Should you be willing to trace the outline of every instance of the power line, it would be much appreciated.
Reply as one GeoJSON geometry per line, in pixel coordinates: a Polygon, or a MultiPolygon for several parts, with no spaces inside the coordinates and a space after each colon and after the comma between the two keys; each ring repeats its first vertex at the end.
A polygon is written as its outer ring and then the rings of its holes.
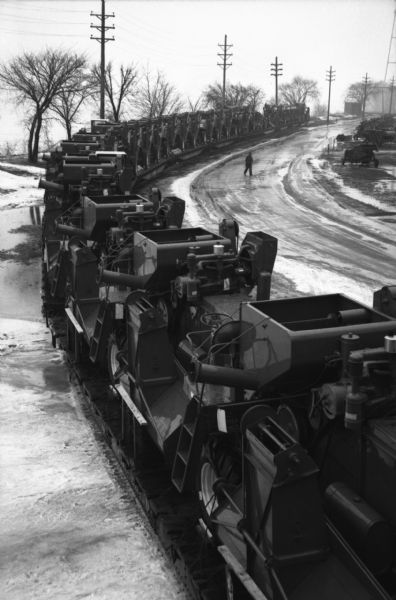
{"type": "MultiPolygon", "coordinates": [[[[126,17],[122,19],[122,24],[116,23],[116,28],[128,34],[128,45],[132,44],[140,46],[143,45],[151,49],[149,50],[163,56],[164,53],[171,55],[180,56],[180,48],[177,40],[174,35],[168,37],[162,36],[162,31],[146,26],[146,23],[137,19],[133,22],[126,17]],[[159,44],[158,41],[161,37],[166,42],[166,46],[159,44]],[[131,28],[133,26],[133,37],[131,40],[131,28]],[[128,26],[130,22],[131,27],[128,26]]],[[[200,57],[209,57],[213,55],[206,52],[208,45],[198,44],[200,45],[189,44],[189,51],[193,50],[200,57]]]]}
{"type": "MultiPolygon", "coordinates": [[[[32,5],[31,1],[18,0],[16,3],[15,0],[8,2],[4,0],[1,0],[7,9],[14,9],[21,12],[25,14],[27,10],[27,6],[32,5]]],[[[82,14],[86,14],[86,9],[72,9],[60,7],[57,2],[57,12],[70,13],[82,14]]],[[[49,0],[44,0],[42,3],[34,2],[34,8],[32,9],[35,13],[42,8],[48,8],[49,0]]]]}
{"type": "MultiPolygon", "coordinates": [[[[154,43],[148,39],[139,35],[139,31],[133,33],[133,39],[131,43],[131,30],[121,25],[117,25],[117,29],[128,34],[126,42],[130,53],[133,47],[137,47],[141,50],[147,49],[151,56],[155,55],[161,57],[167,56],[173,59],[182,59],[188,62],[188,60],[186,56],[180,53],[180,50],[178,46],[171,47],[167,46],[166,48],[161,47],[156,43],[154,43]]],[[[199,59],[213,56],[213,54],[204,54],[198,50],[192,55],[199,59]]],[[[125,39],[125,35],[120,35],[117,39],[125,39]]]]}
{"type": "MultiPolygon", "coordinates": [[[[22,23],[32,23],[53,24],[59,24],[59,20],[51,20],[39,18],[35,18],[29,17],[24,18],[23,16],[17,16],[5,14],[1,12],[0,14],[2,22],[9,19],[12,23],[16,22],[17,23],[21,22],[22,23]]],[[[80,25],[85,24],[80,21],[74,21],[70,22],[62,21],[62,25],[80,25]]]]}
{"type": "Polygon", "coordinates": [[[84,34],[67,34],[44,32],[35,32],[18,29],[8,29],[0,28],[0,31],[14,35],[34,36],[49,37],[77,37],[82,38],[84,34]]]}

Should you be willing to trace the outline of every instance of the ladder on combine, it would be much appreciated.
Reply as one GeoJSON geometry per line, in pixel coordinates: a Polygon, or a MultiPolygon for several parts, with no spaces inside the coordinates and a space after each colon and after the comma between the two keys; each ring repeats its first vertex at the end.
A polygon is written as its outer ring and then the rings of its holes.
{"type": "Polygon", "coordinates": [[[194,473],[191,468],[197,458],[201,448],[202,434],[201,428],[198,427],[201,406],[198,398],[194,396],[188,404],[180,431],[176,454],[173,464],[172,473],[172,482],[180,493],[191,488],[193,481],[194,473]]]}
{"type": "Polygon", "coordinates": [[[94,363],[99,362],[103,364],[106,358],[107,350],[107,341],[112,329],[112,317],[110,309],[111,305],[107,300],[103,300],[100,305],[99,308],[95,323],[93,335],[90,341],[89,356],[90,360],[94,363]]]}

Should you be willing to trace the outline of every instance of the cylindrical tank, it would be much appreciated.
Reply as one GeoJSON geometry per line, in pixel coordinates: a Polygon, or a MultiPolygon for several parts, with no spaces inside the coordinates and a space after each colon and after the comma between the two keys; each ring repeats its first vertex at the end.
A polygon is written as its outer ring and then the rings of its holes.
{"type": "Polygon", "coordinates": [[[376,574],[384,573],[389,570],[393,561],[394,540],[392,535],[390,526],[380,514],[346,484],[342,482],[333,482],[325,491],[325,501],[328,512],[335,525],[370,569],[376,574]]]}
{"type": "Polygon", "coordinates": [[[336,318],[337,322],[341,325],[350,325],[368,322],[370,322],[370,313],[367,309],[363,308],[357,308],[355,309],[341,310],[336,313],[336,318]]]}

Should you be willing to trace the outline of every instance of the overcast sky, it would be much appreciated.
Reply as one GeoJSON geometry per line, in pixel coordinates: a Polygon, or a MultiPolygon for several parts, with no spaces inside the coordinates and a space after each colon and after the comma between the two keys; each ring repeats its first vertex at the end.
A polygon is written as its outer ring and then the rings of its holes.
{"type": "MultiPolygon", "coordinates": [[[[270,67],[276,56],[283,65],[283,76],[279,82],[287,82],[298,74],[318,81],[323,103],[327,103],[326,71],[332,66],[335,71],[335,81],[332,88],[332,109],[342,111],[345,92],[349,84],[362,80],[366,72],[372,81],[384,79],[391,39],[395,4],[394,0],[131,0],[106,0],[106,14],[116,14],[106,22],[116,28],[108,32],[109,38],[114,34],[115,40],[106,43],[106,59],[125,64],[131,62],[143,68],[147,65],[154,71],[160,69],[183,95],[195,100],[207,85],[222,78],[218,55],[227,33],[232,65],[227,72],[227,80],[233,83],[254,84],[264,89],[268,101],[274,94],[274,78],[270,76],[270,67]]],[[[100,60],[100,44],[89,36],[100,33],[89,26],[100,22],[89,13],[100,13],[101,0],[0,0],[0,60],[5,61],[25,50],[39,51],[47,47],[59,47],[85,53],[92,63],[100,60]]],[[[10,118],[5,122],[3,110],[0,120],[0,145],[13,126],[10,118]]],[[[391,60],[396,62],[396,38],[391,48],[391,60]]],[[[395,63],[388,70],[388,80],[396,74],[395,63]]]]}

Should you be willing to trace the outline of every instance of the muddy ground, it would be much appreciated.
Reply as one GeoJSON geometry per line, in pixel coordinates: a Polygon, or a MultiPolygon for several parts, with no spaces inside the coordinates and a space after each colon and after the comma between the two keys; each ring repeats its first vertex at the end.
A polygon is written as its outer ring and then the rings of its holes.
{"type": "Polygon", "coordinates": [[[345,188],[356,190],[362,194],[374,199],[379,197],[384,206],[388,204],[390,210],[385,210],[379,206],[366,204],[362,206],[351,196],[347,197],[340,195],[334,185],[324,183],[328,192],[332,195],[341,208],[344,209],[354,205],[368,217],[381,217],[385,222],[396,223],[396,181],[395,177],[396,167],[396,145],[388,143],[383,145],[375,154],[379,160],[379,165],[376,169],[372,164],[365,166],[354,164],[348,164],[342,165],[343,150],[329,152],[325,151],[320,155],[323,160],[327,161],[328,165],[342,180],[345,188]]]}

